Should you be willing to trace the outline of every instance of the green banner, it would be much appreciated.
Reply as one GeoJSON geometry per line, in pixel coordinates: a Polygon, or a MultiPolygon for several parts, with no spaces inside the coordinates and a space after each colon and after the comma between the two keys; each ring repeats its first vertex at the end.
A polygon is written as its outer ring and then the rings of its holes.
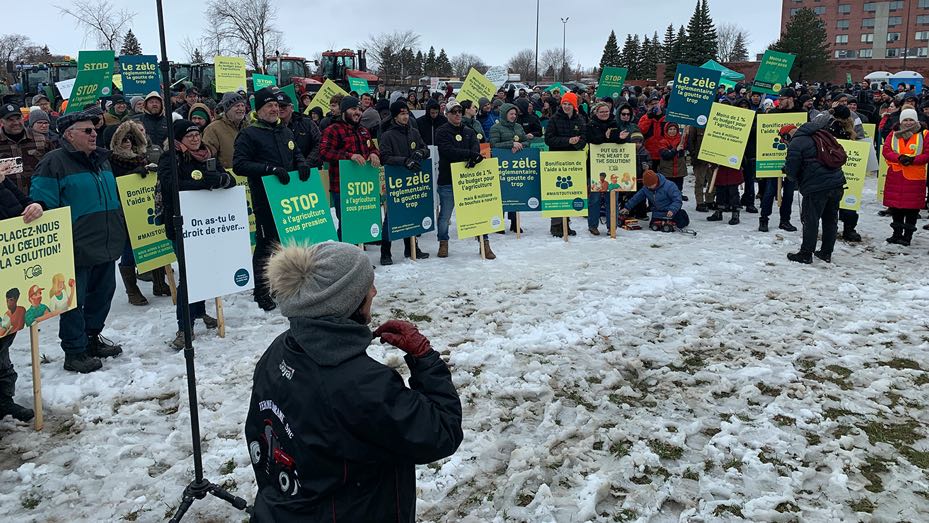
{"type": "Polygon", "coordinates": [[[597,98],[611,97],[615,99],[619,98],[625,80],[628,72],[626,68],[616,67],[604,67],[595,94],[597,98]]]}
{"type": "Polygon", "coordinates": [[[349,160],[340,160],[339,165],[339,175],[341,216],[340,223],[342,234],[342,242],[358,244],[380,240],[382,235],[381,201],[380,194],[380,171],[369,163],[361,165],[349,160]]]}
{"type": "Polygon", "coordinates": [[[770,49],[765,51],[761,64],[757,72],[753,83],[752,90],[754,92],[773,94],[778,94],[781,89],[787,81],[795,59],[795,55],[771,50],[770,49]]]}
{"type": "Polygon", "coordinates": [[[256,73],[252,75],[253,85],[254,91],[257,91],[265,87],[277,85],[277,78],[272,75],[258,74],[256,73]]]}
{"type": "Polygon", "coordinates": [[[173,263],[176,259],[171,243],[166,236],[164,224],[156,222],[154,211],[154,198],[157,175],[153,171],[144,177],[140,174],[122,175],[116,179],[119,195],[129,234],[129,238],[138,271],[142,273],[173,263]]]}
{"type": "Polygon", "coordinates": [[[290,172],[290,182],[284,186],[274,175],[262,177],[271,211],[282,245],[309,245],[329,241],[338,241],[326,195],[318,170],[313,168],[310,177],[306,182],[300,181],[298,171],[290,172]]]}
{"type": "Polygon", "coordinates": [[[86,105],[95,103],[102,97],[111,96],[113,67],[115,54],[113,50],[102,50],[100,51],[79,51],[77,76],[69,98],[65,114],[82,111],[86,105]]]}
{"type": "Polygon", "coordinates": [[[556,82],[545,89],[545,91],[552,92],[556,91],[556,90],[561,94],[565,94],[567,91],[560,82],[556,82]]]}
{"type": "Polygon", "coordinates": [[[296,94],[296,90],[294,84],[289,84],[280,88],[281,92],[285,93],[290,99],[293,105],[295,111],[299,111],[299,101],[296,94]]]}
{"type": "Polygon", "coordinates": [[[370,88],[367,80],[360,78],[348,77],[350,89],[350,91],[355,91],[359,95],[370,92],[370,88]]]}

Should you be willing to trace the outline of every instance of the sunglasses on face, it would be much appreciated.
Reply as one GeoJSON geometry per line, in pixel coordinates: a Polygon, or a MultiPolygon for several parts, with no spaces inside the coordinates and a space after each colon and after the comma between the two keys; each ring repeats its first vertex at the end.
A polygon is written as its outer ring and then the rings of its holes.
{"type": "Polygon", "coordinates": [[[631,113],[627,112],[624,112],[620,113],[620,116],[625,117],[630,117],[631,115],[631,113]]]}
{"type": "Polygon", "coordinates": [[[73,129],[72,128],[73,131],[78,132],[82,132],[87,135],[96,134],[96,129],[92,127],[87,128],[73,129]]]}
{"type": "Polygon", "coordinates": [[[458,108],[448,111],[448,114],[462,114],[462,113],[461,109],[456,109],[458,108]]]}

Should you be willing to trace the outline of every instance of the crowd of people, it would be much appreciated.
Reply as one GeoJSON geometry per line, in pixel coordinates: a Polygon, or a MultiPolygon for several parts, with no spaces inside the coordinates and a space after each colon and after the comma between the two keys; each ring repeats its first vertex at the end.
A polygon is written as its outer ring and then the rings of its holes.
{"type": "MultiPolygon", "coordinates": [[[[835,139],[866,140],[862,123],[876,123],[874,146],[888,163],[883,201],[891,218],[889,243],[909,246],[927,199],[926,165],[929,104],[912,90],[802,83],[768,97],[740,85],[719,89],[717,101],[761,113],[802,113],[807,123],[780,128],[780,139],[787,144],[784,182],[756,178],[754,128],[738,168],[715,166],[697,159],[704,129],[666,121],[670,87],[625,87],[618,98],[596,99],[594,88],[572,92],[513,89],[498,91],[493,99],[459,100],[451,93],[389,91],[380,85],[375,92],[332,97],[328,110],[307,110],[311,93],[294,100],[276,87],[224,94],[217,103],[203,99],[192,86],[172,93],[166,101],[158,91],[128,99],[118,93],[73,113],[59,114],[44,94],[32,98],[27,119],[15,103],[0,105],[0,158],[21,158],[21,173],[5,162],[0,170],[0,218],[38,219],[44,210],[71,206],[74,234],[76,308],[60,315],[59,336],[66,370],[85,374],[102,368],[102,359],[120,355],[122,347],[101,335],[116,291],[117,266],[131,306],[149,305],[138,281],[150,280],[154,296],[170,296],[164,269],[138,275],[116,186],[117,176],[156,174],[159,188],[155,211],[170,241],[176,240],[171,220],[175,179],[179,191],[217,191],[237,186],[232,172],[248,180],[256,222],[254,301],[265,312],[279,307],[292,323],[289,331],[274,342],[258,364],[246,432],[259,486],[258,517],[270,520],[296,518],[292,483],[283,482],[276,452],[283,448],[321,471],[299,481],[331,495],[331,506],[308,503],[315,510],[359,516],[389,512],[411,520],[415,498],[412,463],[424,463],[452,454],[461,441],[461,408],[446,366],[413,325],[390,321],[372,333],[367,326],[375,293],[373,269],[360,249],[340,243],[282,249],[261,178],[272,175],[286,185],[294,172],[305,182],[315,169],[326,168],[340,237],[339,161],[400,166],[417,173],[434,145],[438,153],[438,258],[449,257],[449,226],[455,200],[450,165],[460,162],[472,166],[484,161],[481,144],[517,152],[536,143],[552,151],[582,151],[590,144],[635,144],[638,190],[620,194],[620,221],[632,216],[682,230],[692,222],[684,207],[684,178],[693,172],[695,213],[707,213],[706,220],[740,224],[740,213],[759,213],[758,230],[767,233],[775,201],[780,200],[778,228],[793,233],[792,204],[795,191],[801,194],[802,245],[787,257],[794,262],[830,261],[841,221],[844,241],[859,242],[858,213],[839,209],[846,181],[835,139]],[[411,392],[393,372],[363,356],[373,335],[404,350],[412,372],[411,392]],[[289,441],[281,411],[332,429],[323,441],[289,441]],[[356,438],[359,430],[389,434],[393,462],[343,470],[349,461],[368,462],[370,456],[384,451],[356,438]],[[328,408],[311,412],[289,392],[296,387],[313,391],[309,397],[328,408]],[[347,476],[375,486],[363,499],[343,487],[347,476]],[[335,355],[321,339],[338,339],[347,349],[335,355]],[[317,450],[334,446],[342,450],[336,457],[317,450]]],[[[0,338],[0,415],[29,421],[33,411],[13,402],[16,375],[9,358],[12,334],[0,338]]],[[[589,180],[588,232],[595,236],[608,210],[609,180],[589,180]]],[[[190,318],[213,330],[217,324],[201,302],[190,304],[190,318]]],[[[577,234],[561,219],[552,219],[549,233],[558,237],[577,234]]],[[[173,349],[184,348],[184,327],[179,303],[173,349]]],[[[24,321],[12,307],[3,315],[9,333],[24,321]]],[[[381,241],[381,265],[393,264],[390,239],[381,241]]],[[[429,257],[407,238],[403,256],[429,257]]],[[[478,238],[484,257],[495,259],[488,236],[478,238]]],[[[519,231],[512,215],[509,231],[519,231]]]]}

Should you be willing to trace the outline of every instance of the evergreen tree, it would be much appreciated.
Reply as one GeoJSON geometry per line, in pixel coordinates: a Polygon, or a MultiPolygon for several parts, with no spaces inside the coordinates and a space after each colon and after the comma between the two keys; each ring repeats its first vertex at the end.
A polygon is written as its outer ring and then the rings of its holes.
{"type": "Polygon", "coordinates": [[[683,63],[699,66],[708,60],[717,58],[717,37],[715,27],[709,13],[707,0],[697,0],[696,8],[687,26],[687,40],[683,50],[683,63]]]}
{"type": "Polygon", "coordinates": [[[622,66],[628,69],[627,77],[630,79],[639,79],[640,53],[639,35],[630,35],[627,36],[622,52],[622,66]]]}
{"type": "Polygon", "coordinates": [[[39,61],[44,63],[52,61],[52,56],[49,48],[47,44],[42,47],[41,51],[41,55],[39,61]]]}
{"type": "Polygon", "coordinates": [[[621,54],[617,42],[615,31],[612,30],[605,45],[602,57],[599,66],[601,70],[605,67],[612,66],[619,66],[621,58],[621,54]]]}
{"type": "Polygon", "coordinates": [[[453,73],[453,69],[451,65],[450,61],[443,47],[436,59],[436,66],[437,76],[451,76],[453,73]]]}
{"type": "Polygon", "coordinates": [[[671,80],[674,76],[678,64],[683,63],[685,50],[687,42],[686,32],[683,24],[679,29],[672,46],[671,50],[668,54],[669,58],[666,62],[666,66],[664,78],[665,81],[671,80]]]}
{"type": "Polygon", "coordinates": [[[423,62],[424,76],[439,76],[436,72],[436,56],[435,51],[433,46],[430,46],[429,50],[423,62]]]}
{"type": "Polygon", "coordinates": [[[673,24],[669,24],[666,30],[662,45],[661,62],[668,63],[671,59],[671,54],[676,42],[676,36],[673,24]]]}
{"type": "Polygon", "coordinates": [[[191,63],[196,64],[200,64],[205,63],[205,60],[199,48],[195,48],[193,54],[191,58],[191,63]]]}
{"type": "Polygon", "coordinates": [[[830,56],[828,40],[824,21],[809,8],[801,8],[787,23],[784,31],[777,42],[769,48],[773,50],[795,54],[791,78],[795,80],[810,80],[821,77],[827,68],[827,61],[830,56]]]}
{"type": "Polygon", "coordinates": [[[730,57],[732,61],[748,61],[748,50],[746,46],[745,38],[743,32],[738,32],[730,57]]]}
{"type": "Polygon", "coordinates": [[[641,56],[641,68],[640,73],[643,79],[655,79],[657,70],[657,64],[661,61],[662,51],[662,47],[659,41],[657,32],[655,32],[650,40],[647,36],[643,44],[641,56]]]}
{"type": "Polygon", "coordinates": [[[140,44],[131,29],[129,29],[126,34],[123,40],[123,44],[118,55],[142,55],[142,50],[140,44]]]}
{"type": "Polygon", "coordinates": [[[420,77],[424,76],[423,65],[424,58],[421,50],[418,50],[415,57],[416,77],[420,77]]]}

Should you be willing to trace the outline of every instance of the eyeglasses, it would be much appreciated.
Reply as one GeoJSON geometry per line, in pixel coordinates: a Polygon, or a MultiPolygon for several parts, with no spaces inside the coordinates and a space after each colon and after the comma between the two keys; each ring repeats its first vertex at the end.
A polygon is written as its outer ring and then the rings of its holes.
{"type": "Polygon", "coordinates": [[[447,114],[460,114],[462,113],[461,109],[456,108],[448,111],[447,110],[447,114]]]}
{"type": "Polygon", "coordinates": [[[620,116],[627,117],[631,117],[631,113],[627,112],[622,112],[621,111],[620,116]]]}
{"type": "Polygon", "coordinates": [[[70,129],[77,132],[82,132],[87,135],[96,134],[96,129],[92,127],[88,128],[81,128],[79,129],[75,128],[70,129]]]}

